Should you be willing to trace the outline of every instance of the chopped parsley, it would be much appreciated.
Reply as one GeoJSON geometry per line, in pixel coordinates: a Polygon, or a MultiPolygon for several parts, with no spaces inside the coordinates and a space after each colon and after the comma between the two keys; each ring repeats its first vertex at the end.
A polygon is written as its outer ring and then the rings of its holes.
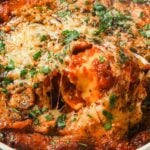
{"type": "Polygon", "coordinates": [[[41,6],[36,6],[36,7],[39,11],[43,11],[43,7],[41,6]]]}
{"type": "Polygon", "coordinates": [[[5,43],[4,42],[0,40],[0,51],[6,50],[5,49],[5,43]]]}
{"type": "Polygon", "coordinates": [[[46,115],[45,118],[48,122],[49,121],[53,120],[53,116],[51,115],[46,115]]]}
{"type": "Polygon", "coordinates": [[[77,121],[77,118],[75,117],[70,121],[74,122],[77,121]]]}
{"type": "Polygon", "coordinates": [[[15,69],[14,61],[12,60],[10,60],[8,64],[5,68],[5,71],[10,71],[15,69]]]}
{"type": "Polygon", "coordinates": [[[41,110],[42,114],[43,113],[48,111],[48,108],[47,107],[43,107],[41,110]]]}
{"type": "Polygon", "coordinates": [[[119,0],[119,2],[126,2],[126,0],[119,0]]]}
{"type": "Polygon", "coordinates": [[[134,3],[144,3],[146,1],[144,0],[133,0],[134,3]]]}
{"type": "Polygon", "coordinates": [[[110,108],[116,107],[115,106],[117,98],[116,94],[114,93],[113,93],[109,96],[109,100],[110,108]]]}
{"type": "Polygon", "coordinates": [[[37,115],[36,114],[34,111],[31,111],[29,114],[30,117],[32,118],[36,118],[37,115]]]}
{"type": "Polygon", "coordinates": [[[37,106],[35,106],[35,108],[29,112],[29,117],[32,118],[36,119],[37,117],[43,113],[41,108],[40,108],[37,106]]]}
{"type": "Polygon", "coordinates": [[[59,16],[57,17],[65,18],[63,17],[70,16],[71,12],[68,10],[64,10],[66,11],[59,11],[57,15],[59,16]]]}
{"type": "Polygon", "coordinates": [[[2,88],[1,91],[5,94],[7,94],[8,90],[6,88],[2,88]]]}
{"type": "Polygon", "coordinates": [[[38,52],[33,55],[33,59],[36,60],[38,60],[41,56],[42,52],[40,51],[38,52]]]}
{"type": "Polygon", "coordinates": [[[3,38],[4,34],[4,31],[0,31],[0,38],[3,38]]]}
{"type": "Polygon", "coordinates": [[[128,56],[127,57],[122,49],[119,51],[120,61],[121,65],[122,64],[126,63],[129,59],[128,56]]]}
{"type": "Polygon", "coordinates": [[[60,0],[60,3],[62,3],[66,2],[66,0],[60,0]]]}
{"type": "Polygon", "coordinates": [[[78,31],[74,30],[69,31],[71,30],[64,30],[62,33],[63,38],[63,42],[64,44],[68,44],[74,40],[78,39],[80,35],[78,31]]]}
{"type": "Polygon", "coordinates": [[[7,85],[13,83],[13,80],[11,78],[5,77],[3,80],[3,84],[7,85]]]}
{"type": "Polygon", "coordinates": [[[46,35],[42,35],[40,38],[41,43],[42,42],[47,40],[47,36],[46,35]]]}
{"type": "Polygon", "coordinates": [[[3,69],[4,67],[1,63],[0,65],[0,69],[3,69]]]}
{"type": "Polygon", "coordinates": [[[89,114],[86,115],[90,118],[93,118],[93,116],[89,114]]]}
{"type": "Polygon", "coordinates": [[[128,28],[128,25],[127,25],[126,21],[131,20],[131,17],[129,15],[125,15],[118,11],[114,9],[106,9],[106,7],[99,3],[95,3],[93,9],[99,17],[100,21],[99,26],[99,33],[105,32],[107,29],[111,28],[115,29],[119,27],[128,28]]]}
{"type": "MultiPolygon", "coordinates": [[[[77,121],[78,116],[76,115],[78,114],[74,114],[73,118],[71,120],[72,122],[77,121]]],[[[62,101],[64,101],[63,99],[62,101]]]]}
{"type": "Polygon", "coordinates": [[[103,11],[106,11],[106,7],[99,3],[95,3],[93,8],[95,12],[96,11],[99,12],[99,13],[103,11]]]}
{"type": "Polygon", "coordinates": [[[112,123],[110,122],[106,123],[103,125],[103,126],[106,131],[110,130],[112,127],[112,123]]]}
{"type": "Polygon", "coordinates": [[[34,68],[32,68],[29,72],[31,77],[33,77],[39,72],[34,68]]]}
{"type": "Polygon", "coordinates": [[[100,56],[99,59],[100,63],[104,63],[105,62],[105,58],[102,56],[100,56]]]}
{"type": "Polygon", "coordinates": [[[51,71],[49,67],[42,67],[40,70],[41,73],[46,74],[47,74],[51,71]]]}
{"type": "Polygon", "coordinates": [[[18,109],[14,108],[12,108],[12,111],[17,113],[21,113],[20,112],[18,109]]]}
{"type": "Polygon", "coordinates": [[[57,122],[55,123],[57,123],[57,127],[64,128],[66,125],[66,121],[65,123],[66,117],[66,116],[67,115],[63,114],[57,118],[57,122]]]}
{"type": "Polygon", "coordinates": [[[86,17],[84,20],[84,21],[87,25],[90,19],[89,17],[86,17]]]}
{"type": "Polygon", "coordinates": [[[109,120],[113,120],[113,115],[109,112],[107,110],[103,110],[102,112],[105,117],[109,120]]]}
{"type": "Polygon", "coordinates": [[[38,82],[33,84],[33,88],[35,89],[39,87],[39,83],[38,82]]]}
{"type": "Polygon", "coordinates": [[[91,33],[94,35],[98,35],[99,34],[99,30],[96,30],[91,33]]]}
{"type": "Polygon", "coordinates": [[[144,17],[144,13],[142,11],[139,16],[139,18],[143,18],[144,17]]]}
{"type": "Polygon", "coordinates": [[[85,0],[84,3],[85,5],[89,5],[91,3],[87,0],[85,0]]]}
{"type": "Polygon", "coordinates": [[[28,70],[26,69],[24,69],[20,71],[20,77],[25,77],[25,76],[28,72],[28,70]]]}
{"type": "Polygon", "coordinates": [[[35,125],[39,125],[39,120],[37,119],[35,119],[34,122],[35,125]]]}
{"type": "Polygon", "coordinates": [[[143,29],[140,30],[140,34],[146,38],[150,38],[150,24],[148,24],[144,26],[143,29]]]}

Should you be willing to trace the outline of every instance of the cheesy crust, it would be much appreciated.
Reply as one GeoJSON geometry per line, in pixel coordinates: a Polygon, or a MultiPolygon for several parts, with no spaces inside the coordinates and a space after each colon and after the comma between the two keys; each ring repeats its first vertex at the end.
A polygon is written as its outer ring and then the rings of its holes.
{"type": "Polygon", "coordinates": [[[59,149],[59,144],[62,148],[67,149],[66,142],[71,143],[69,148],[80,149],[80,146],[89,149],[107,149],[104,145],[108,143],[108,149],[114,148],[118,149],[116,143],[120,141],[124,148],[136,149],[138,146],[124,138],[129,132],[130,128],[134,128],[143,119],[142,104],[147,96],[149,100],[149,83],[150,78],[149,74],[150,64],[150,4],[148,0],[140,0],[122,1],[100,0],[96,1],[92,0],[78,0],[74,1],[70,0],[46,0],[42,1],[34,0],[21,0],[17,1],[11,0],[1,2],[0,7],[0,95],[0,128],[2,139],[0,135],[0,141],[6,143],[15,148],[32,149],[59,149]],[[13,139],[10,139],[8,135],[12,135],[13,139]],[[32,142],[32,135],[36,139],[32,142]],[[19,140],[23,138],[24,144],[19,140]],[[40,140],[42,146],[38,147],[40,140]]]}

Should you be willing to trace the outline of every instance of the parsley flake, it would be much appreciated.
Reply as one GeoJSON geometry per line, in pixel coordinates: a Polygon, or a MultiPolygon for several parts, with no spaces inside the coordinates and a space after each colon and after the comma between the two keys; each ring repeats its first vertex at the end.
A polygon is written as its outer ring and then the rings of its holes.
{"type": "Polygon", "coordinates": [[[78,31],[74,30],[69,31],[71,30],[65,30],[62,32],[63,38],[64,36],[63,42],[64,44],[68,44],[74,40],[78,39],[80,35],[78,31]]]}
{"type": "Polygon", "coordinates": [[[46,35],[42,35],[40,38],[41,43],[42,42],[47,40],[47,36],[46,35]]]}
{"type": "Polygon", "coordinates": [[[140,30],[140,34],[144,36],[146,38],[150,38],[150,24],[148,24],[144,26],[143,29],[140,30]]]}
{"type": "Polygon", "coordinates": [[[115,106],[117,98],[116,94],[114,93],[113,93],[109,96],[110,108],[116,107],[115,106]]]}
{"type": "Polygon", "coordinates": [[[106,122],[103,126],[106,131],[110,130],[112,127],[112,125],[109,121],[107,124],[106,122]]]}
{"type": "Polygon", "coordinates": [[[47,74],[51,71],[49,67],[42,67],[40,70],[41,73],[46,74],[47,74]]]}
{"type": "Polygon", "coordinates": [[[3,84],[7,85],[13,83],[13,80],[11,78],[5,77],[3,80],[3,84]]]}
{"type": "Polygon", "coordinates": [[[7,94],[8,90],[6,88],[2,88],[1,91],[5,94],[7,94]]]}
{"type": "Polygon", "coordinates": [[[142,0],[133,0],[134,3],[144,3],[146,1],[142,0]]]}
{"type": "Polygon", "coordinates": [[[49,115],[45,116],[45,118],[48,122],[49,121],[53,120],[53,116],[52,115],[49,115]]]}
{"type": "Polygon", "coordinates": [[[21,69],[20,76],[21,77],[25,77],[26,73],[27,75],[28,70],[27,69],[23,69],[22,71],[21,69]]]}
{"type": "Polygon", "coordinates": [[[57,118],[57,126],[61,128],[64,128],[66,125],[65,119],[66,121],[66,116],[67,115],[63,114],[57,118]]]}
{"type": "Polygon", "coordinates": [[[6,50],[5,49],[5,43],[2,41],[0,41],[0,51],[6,50]]]}
{"type": "Polygon", "coordinates": [[[105,62],[105,58],[102,56],[100,56],[99,59],[100,63],[104,63],[105,62]]]}
{"type": "Polygon", "coordinates": [[[34,90],[35,89],[39,87],[39,83],[34,83],[33,86],[34,90]]]}
{"type": "Polygon", "coordinates": [[[36,60],[38,60],[41,56],[42,52],[40,51],[38,52],[33,55],[33,59],[36,60]]]}
{"type": "Polygon", "coordinates": [[[119,51],[120,61],[121,65],[122,64],[126,63],[129,59],[128,56],[127,57],[122,49],[119,51]]]}
{"type": "Polygon", "coordinates": [[[10,60],[8,64],[5,68],[5,71],[10,71],[15,69],[14,61],[12,60],[10,60]]]}
{"type": "Polygon", "coordinates": [[[105,117],[109,120],[113,120],[113,115],[109,112],[107,110],[103,110],[102,112],[105,117]]]}

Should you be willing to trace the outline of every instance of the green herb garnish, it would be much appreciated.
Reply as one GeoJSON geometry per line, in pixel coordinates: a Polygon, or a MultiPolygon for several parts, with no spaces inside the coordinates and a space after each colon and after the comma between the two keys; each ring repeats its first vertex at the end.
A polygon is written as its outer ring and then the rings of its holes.
{"type": "Polygon", "coordinates": [[[64,128],[66,125],[65,119],[66,121],[66,116],[67,115],[63,114],[57,118],[57,126],[61,128],[64,128]]]}
{"type": "Polygon", "coordinates": [[[35,119],[34,122],[35,125],[39,125],[39,120],[37,119],[35,119]]]}
{"type": "Polygon", "coordinates": [[[113,115],[109,112],[107,110],[103,110],[102,112],[105,117],[109,120],[113,120],[113,115]]]}
{"type": "Polygon", "coordinates": [[[122,64],[126,63],[129,59],[128,56],[127,57],[122,49],[119,51],[120,61],[121,65],[122,64]]]}
{"type": "Polygon", "coordinates": [[[20,76],[21,77],[25,77],[26,73],[27,75],[28,70],[27,69],[23,69],[22,71],[21,69],[20,76]]]}
{"type": "MultiPolygon", "coordinates": [[[[107,29],[112,28],[114,29],[115,27],[115,29],[119,27],[128,28],[128,26],[126,22],[126,21],[131,20],[131,17],[129,15],[125,15],[118,11],[114,9],[107,9],[106,7],[99,3],[95,3],[93,9],[95,13],[96,11],[96,15],[98,15],[100,20],[99,27],[99,33],[105,32],[107,29]]],[[[97,33],[98,35],[98,32],[97,33]]]]}
{"type": "Polygon", "coordinates": [[[45,118],[48,122],[49,121],[53,120],[53,116],[52,115],[49,115],[45,116],[45,118]]]}
{"type": "Polygon", "coordinates": [[[5,68],[5,71],[10,71],[15,69],[14,61],[12,60],[10,60],[8,64],[5,68]]]}
{"type": "Polygon", "coordinates": [[[6,50],[5,49],[5,43],[2,41],[0,41],[0,51],[6,50]]]}
{"type": "Polygon", "coordinates": [[[38,72],[38,70],[37,72],[35,68],[32,68],[29,72],[31,77],[34,77],[38,72]]]}
{"type": "Polygon", "coordinates": [[[93,116],[89,114],[86,115],[90,118],[93,118],[93,116]]]}
{"type": "Polygon", "coordinates": [[[68,10],[64,11],[59,11],[58,14],[59,17],[63,18],[67,16],[70,16],[71,12],[68,10]]]}
{"type": "Polygon", "coordinates": [[[134,3],[144,3],[146,1],[142,0],[133,0],[134,3]]]}
{"type": "Polygon", "coordinates": [[[40,114],[41,116],[42,112],[40,108],[36,106],[33,110],[30,111],[29,116],[32,118],[37,118],[40,114]]]}
{"type": "Polygon", "coordinates": [[[71,30],[65,30],[62,32],[63,38],[63,42],[64,44],[68,44],[74,40],[78,39],[80,35],[78,31],[74,30],[69,31],[71,30]]]}
{"type": "Polygon", "coordinates": [[[34,83],[33,86],[34,90],[35,89],[39,87],[39,83],[34,83]]]}
{"type": "Polygon", "coordinates": [[[43,113],[48,111],[48,108],[47,107],[43,107],[41,110],[42,114],[43,113]]]}
{"type": "Polygon", "coordinates": [[[6,76],[3,80],[3,83],[6,85],[13,83],[13,80],[7,77],[6,76]]]}
{"type": "Polygon", "coordinates": [[[40,38],[41,43],[42,42],[47,40],[47,36],[46,35],[42,35],[40,38]]]}
{"type": "Polygon", "coordinates": [[[104,63],[105,62],[105,58],[102,56],[100,56],[99,59],[100,63],[104,63]]]}
{"type": "Polygon", "coordinates": [[[41,73],[46,74],[47,74],[51,71],[49,67],[42,67],[40,70],[41,73]]]}
{"type": "Polygon", "coordinates": [[[63,3],[67,1],[65,0],[59,0],[61,2],[59,3],[63,3]]]}
{"type": "Polygon", "coordinates": [[[17,113],[21,112],[17,109],[15,108],[12,108],[12,111],[17,113]]]}
{"type": "Polygon", "coordinates": [[[110,108],[116,107],[115,106],[117,98],[116,94],[114,93],[110,95],[109,98],[110,108]]]}
{"type": "Polygon", "coordinates": [[[33,59],[36,60],[38,60],[41,56],[42,52],[40,51],[38,52],[33,55],[33,59]]]}
{"type": "Polygon", "coordinates": [[[1,91],[5,94],[7,94],[8,90],[6,88],[2,88],[1,91]]]}
{"type": "Polygon", "coordinates": [[[103,11],[106,11],[106,7],[103,5],[99,3],[95,3],[93,8],[95,12],[96,11],[99,12],[99,13],[103,11]]]}
{"type": "Polygon", "coordinates": [[[144,26],[143,29],[140,30],[141,35],[142,35],[146,38],[150,38],[150,24],[148,24],[144,26]]]}
{"type": "Polygon", "coordinates": [[[0,69],[3,69],[4,67],[1,63],[0,65],[0,69]]]}
{"type": "Polygon", "coordinates": [[[106,131],[110,130],[112,127],[112,123],[108,122],[109,123],[105,123],[103,126],[106,131]]]}

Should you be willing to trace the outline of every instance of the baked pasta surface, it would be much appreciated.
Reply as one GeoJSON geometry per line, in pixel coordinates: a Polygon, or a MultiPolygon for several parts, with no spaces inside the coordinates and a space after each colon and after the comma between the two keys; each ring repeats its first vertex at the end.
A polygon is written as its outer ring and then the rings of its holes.
{"type": "Polygon", "coordinates": [[[76,149],[102,150],[109,149],[135,149],[150,141],[148,110],[149,101],[150,55],[150,4],[149,0],[118,1],[104,0],[99,1],[91,0],[21,0],[17,1],[12,0],[8,1],[4,1],[0,3],[0,19],[1,23],[0,30],[0,132],[0,141],[18,149],[39,149],[43,150],[50,149],[76,149]],[[142,124],[144,132],[138,129],[138,134],[130,136],[130,131],[137,128],[140,123],[142,124]]]}

